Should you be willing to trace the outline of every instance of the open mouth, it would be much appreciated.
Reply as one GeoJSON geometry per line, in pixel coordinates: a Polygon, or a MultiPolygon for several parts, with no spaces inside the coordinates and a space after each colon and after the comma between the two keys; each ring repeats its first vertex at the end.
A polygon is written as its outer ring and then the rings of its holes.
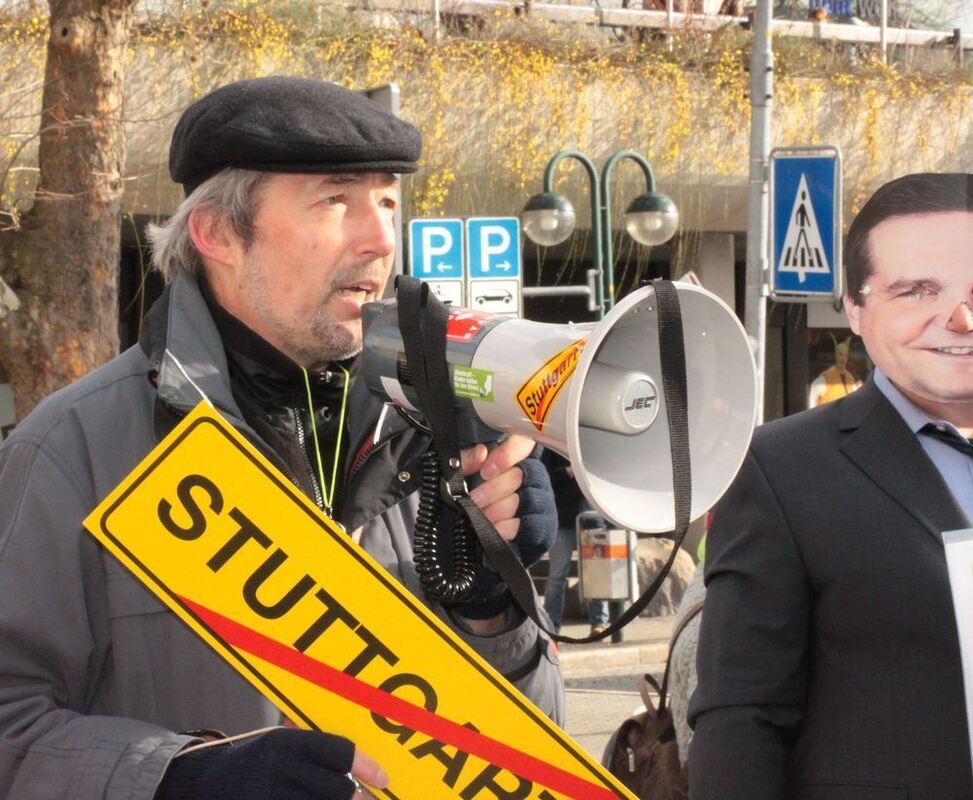
{"type": "Polygon", "coordinates": [[[364,283],[360,284],[356,284],[340,287],[337,293],[344,298],[352,300],[361,303],[374,299],[375,291],[375,287],[369,283],[364,283]]]}
{"type": "Polygon", "coordinates": [[[935,352],[956,356],[969,356],[973,355],[973,347],[939,347],[934,349],[935,352]]]}

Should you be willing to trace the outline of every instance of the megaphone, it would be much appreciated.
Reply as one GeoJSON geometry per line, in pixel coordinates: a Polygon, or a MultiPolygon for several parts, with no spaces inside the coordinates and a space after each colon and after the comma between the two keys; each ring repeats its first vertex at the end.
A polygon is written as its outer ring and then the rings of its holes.
{"type": "MultiPolygon", "coordinates": [[[[626,295],[601,322],[553,325],[461,308],[449,309],[446,350],[461,435],[468,443],[496,439],[499,433],[521,433],[557,451],[571,462],[579,487],[595,509],[619,527],[652,534],[674,529],[673,481],[654,289],[651,285],[626,295]]],[[[756,368],[748,339],[735,314],[717,296],[691,283],[676,282],[685,344],[693,520],[706,512],[728,488],[745,456],[755,424],[757,396],[756,368]]],[[[419,412],[399,331],[395,300],[368,304],[363,308],[364,343],[360,374],[372,390],[396,405],[419,412]]]]}

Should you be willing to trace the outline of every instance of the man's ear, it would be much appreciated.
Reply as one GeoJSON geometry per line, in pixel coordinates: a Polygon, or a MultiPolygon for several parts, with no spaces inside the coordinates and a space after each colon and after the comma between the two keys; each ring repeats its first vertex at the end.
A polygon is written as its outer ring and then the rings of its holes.
{"type": "Polygon", "coordinates": [[[240,247],[238,238],[229,226],[224,216],[211,206],[201,205],[192,209],[188,219],[188,228],[191,239],[196,249],[203,258],[223,264],[235,264],[240,247]]]}
{"type": "Polygon", "coordinates": [[[860,319],[861,307],[852,300],[850,296],[844,295],[844,309],[853,333],[860,336],[860,319]]]}

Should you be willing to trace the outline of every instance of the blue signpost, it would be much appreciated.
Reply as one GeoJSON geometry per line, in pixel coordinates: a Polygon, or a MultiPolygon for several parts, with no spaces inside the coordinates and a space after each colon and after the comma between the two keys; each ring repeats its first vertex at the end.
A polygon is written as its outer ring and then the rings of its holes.
{"type": "Polygon", "coordinates": [[[802,302],[840,299],[842,288],[841,238],[842,234],[840,153],[833,147],[807,148],[779,148],[771,152],[771,174],[770,187],[771,221],[770,237],[772,273],[771,282],[771,296],[778,301],[802,302]]]}
{"type": "Polygon", "coordinates": [[[466,220],[466,237],[469,295],[470,308],[487,312],[520,315],[522,307],[522,270],[520,225],[518,217],[474,217],[466,220]]]}
{"type": "Polygon", "coordinates": [[[432,290],[440,299],[458,306],[463,306],[466,302],[464,291],[464,228],[462,219],[412,219],[409,224],[409,274],[429,283],[432,290]]]}

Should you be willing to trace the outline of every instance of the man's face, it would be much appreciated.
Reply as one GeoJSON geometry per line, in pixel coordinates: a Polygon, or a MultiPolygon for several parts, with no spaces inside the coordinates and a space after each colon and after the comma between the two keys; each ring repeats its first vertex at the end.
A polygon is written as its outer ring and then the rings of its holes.
{"type": "Polygon", "coordinates": [[[393,215],[400,198],[397,178],[385,172],[323,175],[275,174],[259,188],[254,240],[247,249],[235,236],[230,265],[218,265],[207,272],[216,299],[230,313],[299,364],[312,369],[358,353],[362,345],[361,306],[380,297],[392,265],[395,242],[393,215]]]}
{"type": "Polygon", "coordinates": [[[889,218],[869,232],[871,261],[874,271],[865,284],[867,292],[860,307],[846,297],[845,306],[853,331],[861,336],[872,360],[906,396],[933,416],[966,425],[973,410],[973,282],[973,212],[959,211],[889,218]]]}

